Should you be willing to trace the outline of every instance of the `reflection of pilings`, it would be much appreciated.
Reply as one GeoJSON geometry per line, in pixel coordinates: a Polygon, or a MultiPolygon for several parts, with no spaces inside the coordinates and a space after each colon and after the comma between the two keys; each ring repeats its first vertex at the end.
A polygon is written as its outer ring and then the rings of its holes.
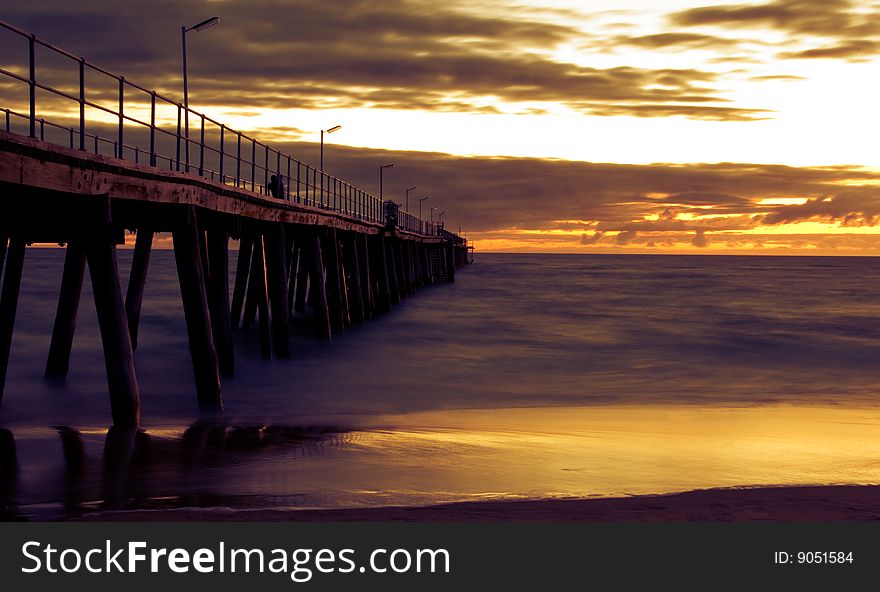
{"type": "Polygon", "coordinates": [[[18,466],[16,446],[14,437],[11,431],[4,428],[0,428],[0,495],[5,499],[7,494],[11,493],[18,474],[18,466]]]}
{"type": "Polygon", "coordinates": [[[86,462],[86,457],[81,435],[78,430],[63,425],[55,428],[59,436],[65,461],[65,472],[61,488],[65,497],[65,505],[69,513],[74,513],[79,511],[84,497],[83,492],[83,485],[86,462]]]}
{"type": "Polygon", "coordinates": [[[61,426],[54,428],[59,436],[61,442],[63,455],[65,460],[65,465],[68,476],[77,477],[81,475],[86,464],[86,457],[81,435],[78,430],[65,426],[61,426]]]}
{"type": "Polygon", "coordinates": [[[26,246],[25,241],[18,237],[13,236],[10,240],[8,250],[6,254],[6,266],[0,298],[0,403],[2,403],[4,391],[18,300],[26,246]]]}
{"type": "Polygon", "coordinates": [[[134,439],[138,428],[130,427],[112,427],[107,431],[103,452],[103,495],[105,508],[123,508],[127,499],[127,482],[132,453],[134,446],[134,439]]]}
{"type": "Polygon", "coordinates": [[[21,519],[17,508],[18,464],[15,440],[12,432],[4,428],[0,428],[0,520],[10,520],[21,519]]]}

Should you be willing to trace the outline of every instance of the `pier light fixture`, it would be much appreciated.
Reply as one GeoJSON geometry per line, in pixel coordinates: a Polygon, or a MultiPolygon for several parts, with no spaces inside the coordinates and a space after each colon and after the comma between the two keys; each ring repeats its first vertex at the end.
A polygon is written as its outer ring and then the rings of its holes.
{"type": "Polygon", "coordinates": [[[432,206],[430,209],[430,220],[433,225],[433,218],[434,210],[438,209],[440,207],[438,206],[432,206]]]}
{"type": "Polygon", "coordinates": [[[422,202],[429,199],[428,195],[427,197],[419,198],[419,218],[421,221],[422,211],[422,202]]]}
{"type": "Polygon", "coordinates": [[[330,134],[335,132],[341,129],[343,127],[340,125],[336,125],[326,130],[322,129],[321,131],[320,146],[320,170],[323,171],[324,169],[323,161],[324,159],[324,133],[330,134]]]}
{"type": "Polygon", "coordinates": [[[188,102],[187,52],[186,41],[186,33],[190,31],[200,32],[215,25],[219,24],[221,18],[214,16],[189,27],[181,26],[182,44],[183,87],[184,93],[184,135],[186,140],[185,153],[185,160],[187,168],[189,164],[189,126],[188,115],[189,111],[188,102]]]}
{"type": "Polygon", "coordinates": [[[405,191],[405,211],[409,213],[409,209],[408,202],[409,192],[416,189],[416,185],[412,187],[408,188],[405,191]]]}
{"type": "Polygon", "coordinates": [[[444,211],[440,211],[438,215],[438,223],[442,223],[442,218],[445,213],[445,209],[444,211]]]}
{"type": "Polygon", "coordinates": [[[383,191],[383,178],[384,170],[390,168],[394,168],[396,164],[387,164],[383,165],[380,165],[379,169],[380,173],[380,199],[384,204],[383,191]]]}

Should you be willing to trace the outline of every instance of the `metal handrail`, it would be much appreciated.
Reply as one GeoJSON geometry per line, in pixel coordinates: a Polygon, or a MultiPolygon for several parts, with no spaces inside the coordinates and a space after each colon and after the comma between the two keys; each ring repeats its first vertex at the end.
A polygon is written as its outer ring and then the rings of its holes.
{"type": "MultiPolygon", "coordinates": [[[[28,44],[28,75],[24,76],[0,67],[0,75],[29,85],[29,113],[22,113],[9,108],[0,108],[5,114],[5,130],[11,133],[13,117],[27,121],[30,137],[46,141],[46,128],[64,131],[70,148],[101,154],[101,147],[112,147],[111,156],[118,158],[157,167],[166,162],[169,170],[192,174],[238,188],[296,203],[337,212],[347,217],[378,224],[385,224],[384,205],[381,200],[361,189],[192,109],[188,109],[178,101],[134,83],[40,39],[0,19],[0,27],[26,39],[28,44]],[[38,45],[77,63],[79,73],[78,96],[38,81],[35,52],[38,45]],[[37,117],[36,94],[38,89],[79,104],[78,129],[37,117]],[[103,105],[87,98],[86,72],[100,74],[116,81],[117,99],[115,106],[103,105]],[[114,140],[87,132],[86,107],[112,116],[116,120],[117,132],[114,140]],[[126,123],[149,131],[149,148],[135,141],[126,141],[126,123]],[[157,140],[170,139],[174,146],[174,156],[163,154],[157,147],[157,140]],[[149,121],[145,121],[124,108],[133,103],[138,108],[149,109],[149,121]],[[126,90],[148,95],[146,101],[126,101],[126,90]],[[165,108],[172,116],[172,121],[164,124],[161,120],[157,123],[157,112],[165,108]],[[216,144],[206,140],[206,125],[220,136],[216,144]],[[196,121],[196,129],[184,127],[184,120],[196,121]],[[194,163],[189,157],[191,153],[198,155],[194,163]],[[234,165],[234,173],[227,168],[227,164],[234,165]],[[176,129],[172,122],[176,110],[176,129]],[[279,180],[272,184],[271,176],[279,180]],[[193,130],[197,138],[190,137],[193,130]]],[[[396,227],[409,232],[426,236],[440,236],[438,225],[420,219],[407,212],[400,211],[396,227]]]]}

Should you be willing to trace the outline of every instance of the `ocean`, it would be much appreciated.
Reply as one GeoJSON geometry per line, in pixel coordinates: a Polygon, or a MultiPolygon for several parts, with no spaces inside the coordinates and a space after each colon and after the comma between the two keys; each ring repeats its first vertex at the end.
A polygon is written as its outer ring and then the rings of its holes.
{"type": "MultiPolygon", "coordinates": [[[[198,507],[221,511],[269,508],[325,508],[418,505],[485,499],[575,498],[673,492],[699,488],[789,484],[880,483],[880,392],[880,262],[876,258],[505,254],[478,254],[475,263],[458,271],[455,283],[424,288],[389,312],[324,341],[314,338],[307,319],[295,319],[290,360],[261,360],[256,330],[236,336],[236,375],[223,381],[224,417],[215,425],[199,422],[184,321],[172,251],[154,250],[148,275],[136,360],[142,400],[142,432],[129,434],[107,433],[111,422],[100,339],[88,279],[83,297],[68,379],[48,382],[43,376],[64,254],[63,249],[28,249],[0,425],[14,442],[14,463],[6,453],[0,499],[16,515],[38,519],[58,519],[95,512],[198,507]]],[[[120,250],[120,267],[127,271],[132,251],[120,250]]]]}

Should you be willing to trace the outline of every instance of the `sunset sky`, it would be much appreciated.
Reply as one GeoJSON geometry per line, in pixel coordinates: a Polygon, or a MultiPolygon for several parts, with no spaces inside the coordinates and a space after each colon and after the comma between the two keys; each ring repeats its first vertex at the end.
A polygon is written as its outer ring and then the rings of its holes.
{"type": "MultiPolygon", "coordinates": [[[[880,7],[880,3],[839,0],[781,0],[770,2],[691,0],[496,0],[431,2],[419,0],[194,0],[190,2],[77,0],[6,3],[2,19],[142,85],[176,97],[181,95],[180,28],[217,14],[222,24],[188,36],[190,106],[317,165],[318,131],[341,123],[342,129],[326,139],[326,169],[377,194],[377,164],[395,162],[385,179],[385,195],[402,202],[405,187],[444,210],[448,228],[463,228],[481,251],[522,251],[880,255],[880,7]]],[[[0,60],[7,70],[21,64],[15,51],[5,51],[0,60]]],[[[10,87],[0,81],[0,100],[10,87]]]]}

